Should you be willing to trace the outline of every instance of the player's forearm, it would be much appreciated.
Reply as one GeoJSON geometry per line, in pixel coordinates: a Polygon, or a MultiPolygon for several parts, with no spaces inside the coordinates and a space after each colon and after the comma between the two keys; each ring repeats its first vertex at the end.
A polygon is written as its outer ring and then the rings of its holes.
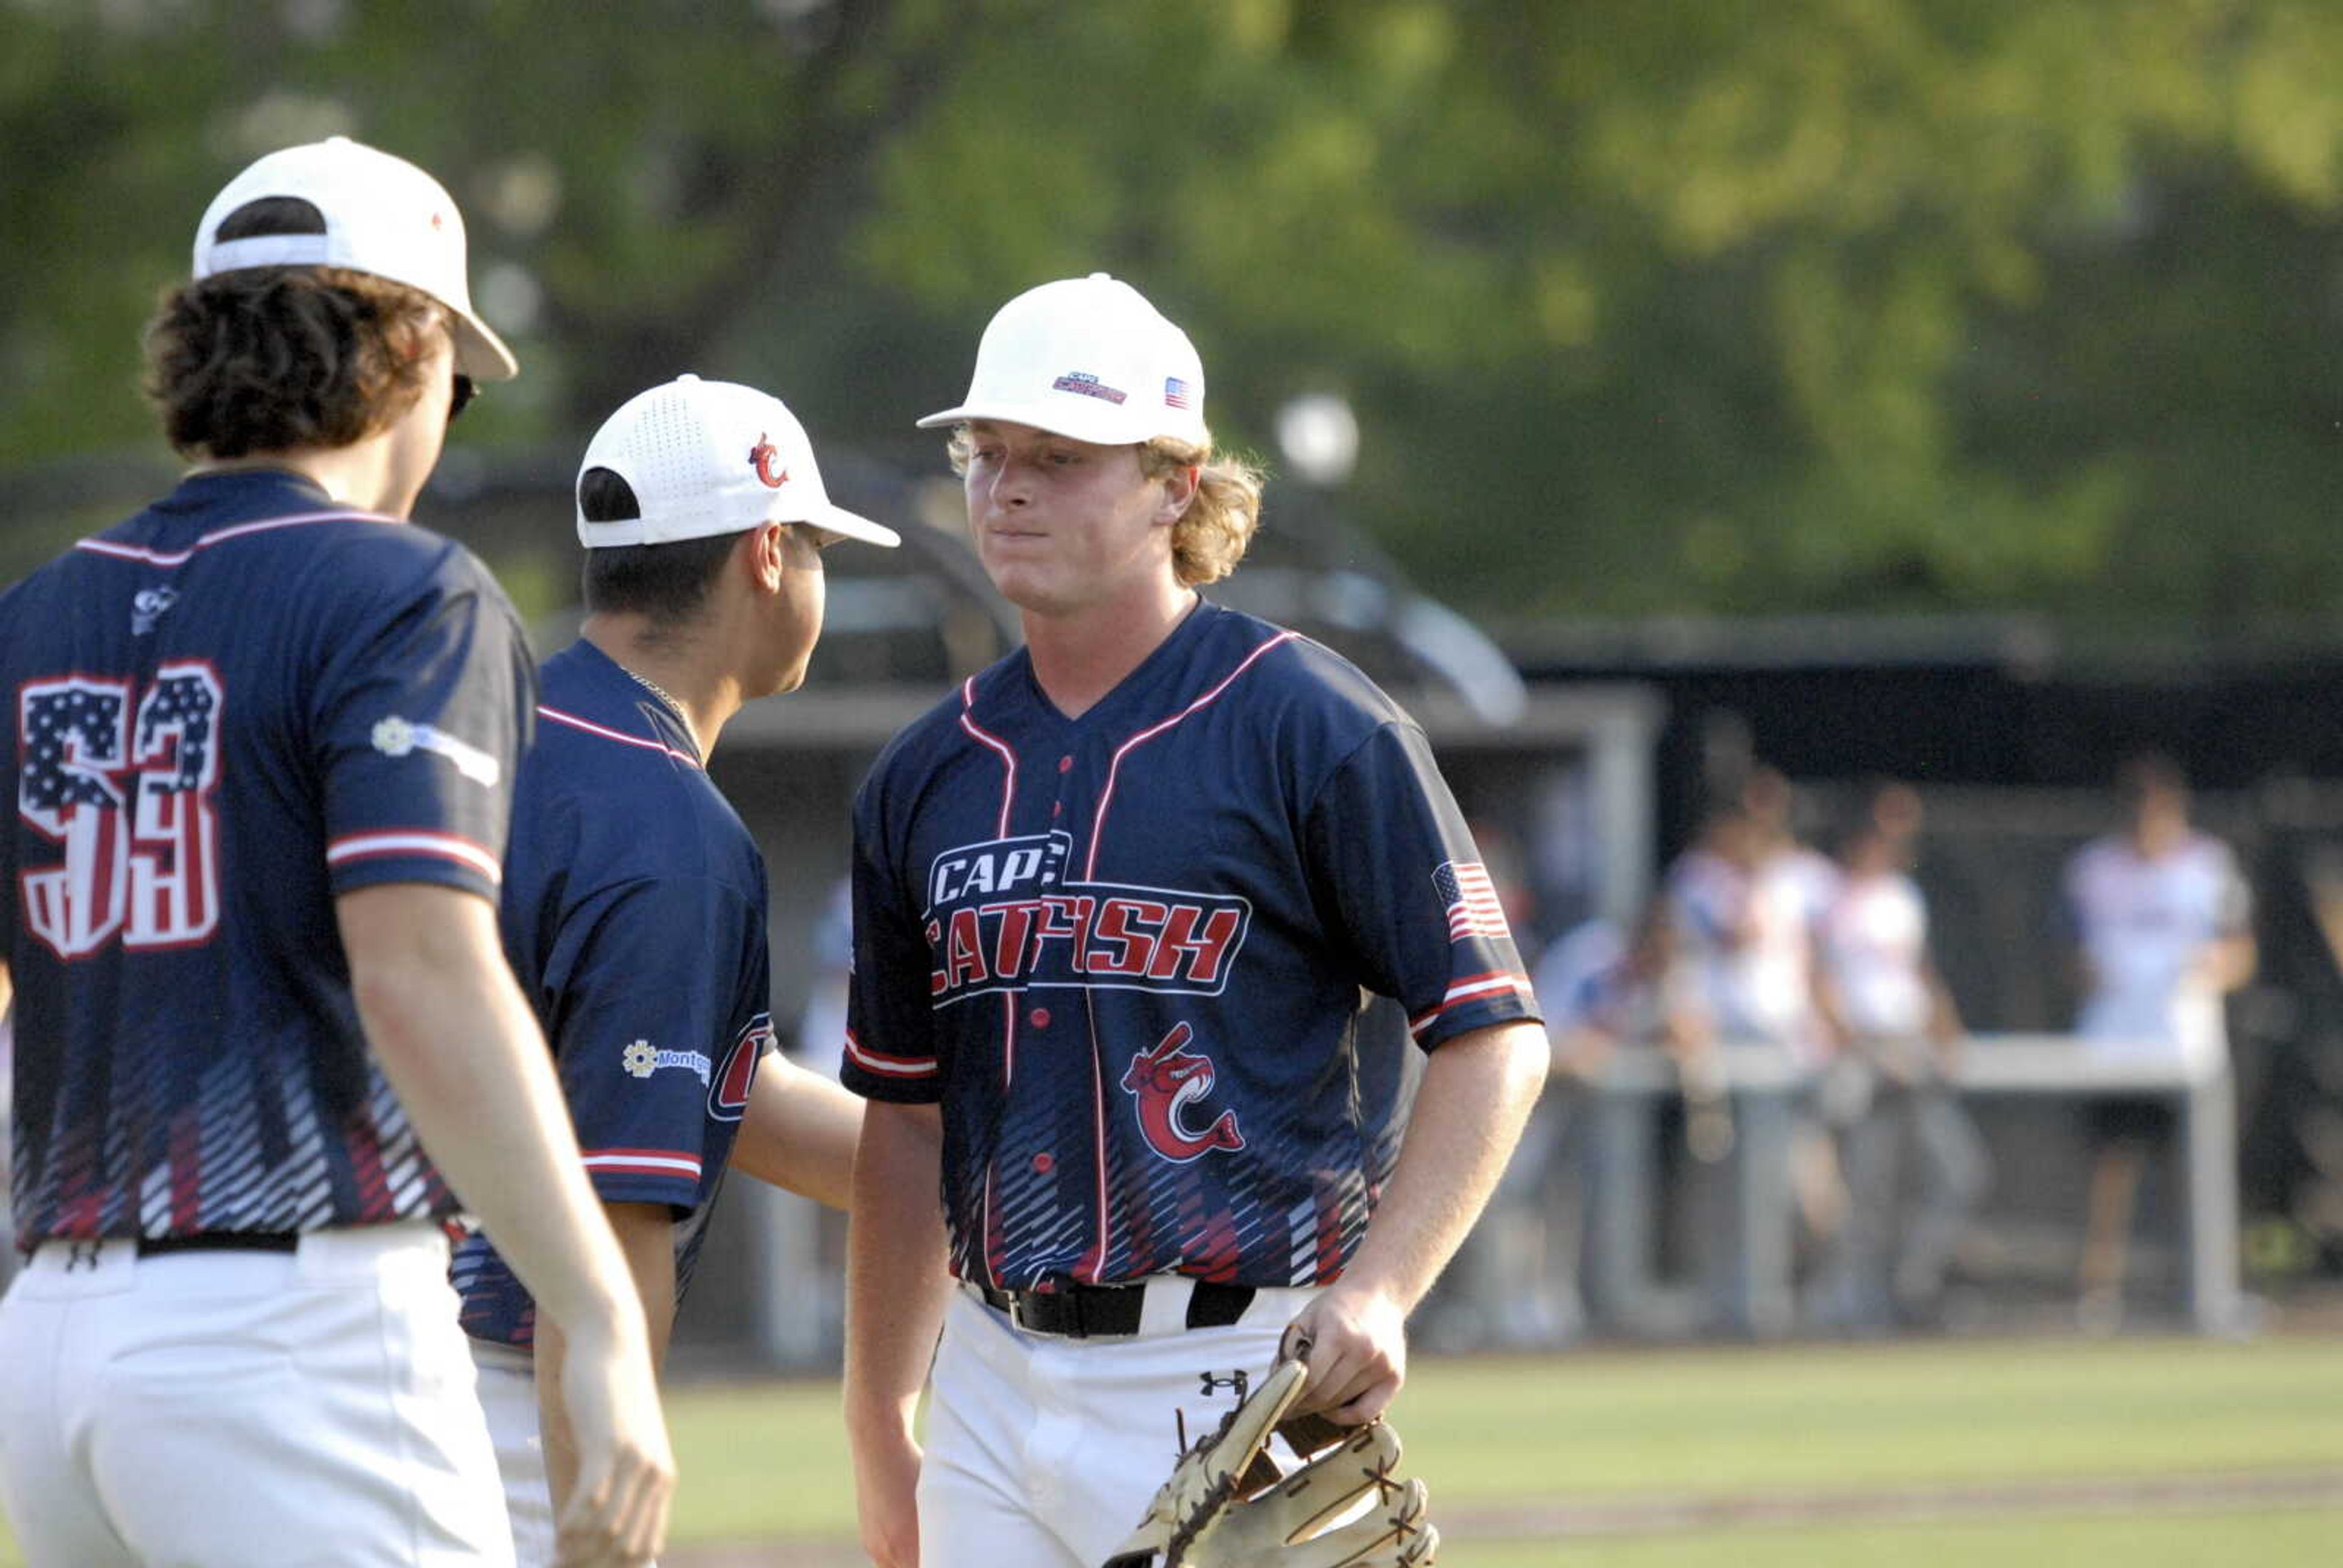
{"type": "Polygon", "coordinates": [[[337,915],[351,965],[354,997],[371,1048],[433,1161],[538,1303],[539,1316],[601,1340],[641,1338],[641,1315],[622,1258],[586,1176],[547,1048],[498,947],[494,911],[485,900],[446,889],[397,884],[359,890],[337,900],[337,915]]]}
{"type": "Polygon", "coordinates": [[[868,1109],[853,1173],[848,1255],[845,1392],[850,1436],[906,1433],[932,1356],[950,1285],[939,1193],[941,1149],[940,1119],[935,1107],[873,1103],[868,1109]]]}
{"type": "Polygon", "coordinates": [[[834,1081],[773,1055],[759,1067],[733,1151],[733,1167],[756,1179],[799,1194],[834,1209],[847,1209],[851,1200],[853,1165],[864,1117],[864,1101],[834,1081]]]}
{"type": "MultiPolygon", "coordinates": [[[[633,1280],[638,1299],[643,1310],[654,1368],[662,1363],[670,1338],[677,1302],[672,1212],[665,1204],[610,1203],[604,1210],[633,1280]]],[[[557,1517],[567,1505],[578,1471],[578,1454],[569,1427],[563,1378],[568,1343],[558,1322],[547,1319],[538,1323],[534,1340],[533,1359],[539,1412],[539,1429],[550,1493],[557,1517]]]]}
{"type": "Polygon", "coordinates": [[[1479,1216],[1503,1171],[1545,1081],[1548,1053],[1542,1028],[1534,1023],[1514,1023],[1475,1031],[1443,1044],[1427,1060],[1399,1160],[1367,1232],[1342,1281],[1346,1291],[1373,1291],[1410,1312],[1421,1302],[1479,1216]]]}

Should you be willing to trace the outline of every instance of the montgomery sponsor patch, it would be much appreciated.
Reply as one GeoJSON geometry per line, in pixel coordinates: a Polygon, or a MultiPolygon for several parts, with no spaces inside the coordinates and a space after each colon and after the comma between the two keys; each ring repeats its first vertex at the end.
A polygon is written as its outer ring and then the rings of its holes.
{"type": "Polygon", "coordinates": [[[377,721],[371,732],[371,743],[376,751],[397,759],[420,750],[445,757],[464,778],[492,789],[501,779],[502,766],[496,757],[427,722],[415,721],[393,714],[377,721]]]}
{"type": "Polygon", "coordinates": [[[713,1070],[712,1060],[703,1052],[657,1048],[646,1040],[638,1039],[624,1047],[621,1053],[621,1067],[628,1075],[638,1079],[649,1079],[659,1070],[676,1069],[689,1070],[704,1084],[709,1083],[713,1070]]]}

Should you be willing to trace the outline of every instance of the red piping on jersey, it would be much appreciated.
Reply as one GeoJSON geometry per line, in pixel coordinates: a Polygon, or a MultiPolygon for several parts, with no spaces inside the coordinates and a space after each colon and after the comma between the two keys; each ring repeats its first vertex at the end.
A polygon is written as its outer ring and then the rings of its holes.
{"type": "MultiPolygon", "coordinates": [[[[1006,1256],[1005,1243],[1001,1235],[996,1188],[999,1154],[997,1140],[993,1155],[987,1161],[980,1218],[982,1232],[979,1241],[987,1277],[997,1288],[1001,1283],[1001,1265],[1006,1256]]],[[[1001,1100],[1005,1105],[1007,1087],[1013,1080],[1016,1044],[1019,991],[1003,991],[1004,1020],[1001,1100]]]]}
{"type": "Polygon", "coordinates": [[[1093,1079],[1094,1162],[1096,1192],[1097,1232],[1093,1248],[1076,1264],[1075,1276],[1080,1281],[1099,1283],[1109,1245],[1109,1227],[1106,1141],[1103,1087],[1094,1009],[1085,1005],[1091,1040],[1093,1079]]]}
{"type": "Polygon", "coordinates": [[[324,857],[329,867],[357,859],[409,855],[431,856],[460,863],[497,884],[501,881],[501,864],[498,857],[484,846],[456,835],[422,829],[388,829],[347,835],[328,842],[324,857]]]}
{"type": "Polygon", "coordinates": [[[633,1149],[613,1149],[584,1151],[581,1161],[588,1171],[599,1173],[665,1176],[687,1176],[695,1182],[700,1178],[703,1167],[701,1157],[689,1151],[633,1149]]]}
{"type": "Polygon", "coordinates": [[[229,527],[199,538],[186,549],[167,553],[94,538],[78,540],[74,548],[117,558],[134,560],[151,566],[174,568],[186,563],[195,552],[242,536],[285,528],[330,521],[395,522],[393,518],[361,511],[347,509],[280,517],[229,527]]]}
{"type": "Polygon", "coordinates": [[[1227,677],[1181,711],[1130,738],[1116,750],[1109,769],[1108,778],[1091,824],[1089,850],[1084,869],[1084,879],[1093,879],[1107,810],[1113,795],[1121,761],[1133,749],[1215,701],[1245,670],[1268,651],[1300,635],[1288,629],[1259,646],[1245,657],[1227,677]]]}
{"type": "Polygon", "coordinates": [[[1452,982],[1440,1004],[1410,1020],[1410,1033],[1419,1035],[1431,1023],[1447,1011],[1497,992],[1527,993],[1529,987],[1528,978],[1515,971],[1487,971],[1481,974],[1459,978],[1452,982]]]}
{"type": "Polygon", "coordinates": [[[964,731],[995,751],[1003,760],[1005,771],[1001,807],[996,829],[996,837],[1006,837],[1009,831],[1016,776],[1016,758],[1013,749],[1003,740],[978,727],[971,717],[974,699],[974,677],[970,677],[963,682],[963,710],[959,720],[964,731]]]}
{"type": "Polygon", "coordinates": [[[937,1060],[933,1057],[920,1059],[879,1055],[864,1048],[854,1032],[850,1029],[845,1035],[846,1052],[857,1064],[872,1072],[900,1077],[930,1076],[937,1069],[937,1060]]]}
{"type": "Polygon", "coordinates": [[[697,769],[702,766],[698,758],[679,750],[660,740],[630,735],[588,720],[579,716],[540,704],[536,710],[538,716],[605,739],[637,748],[654,750],[697,769]]]}

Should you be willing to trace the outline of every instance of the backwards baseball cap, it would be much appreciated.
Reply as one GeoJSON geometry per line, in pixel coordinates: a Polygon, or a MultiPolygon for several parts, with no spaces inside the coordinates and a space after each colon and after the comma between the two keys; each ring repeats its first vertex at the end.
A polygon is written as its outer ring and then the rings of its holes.
{"type": "Polygon", "coordinates": [[[194,247],[193,276],[197,279],[248,267],[324,265],[363,272],[418,289],[452,312],[457,369],[478,380],[509,380],[518,370],[513,353],[474,311],[468,286],[464,221],[447,191],[426,171],[401,158],[341,136],[266,154],[235,177],[213,200],[201,220],[194,247]],[[224,240],[216,237],[225,219],[249,203],[271,197],[293,197],[310,203],[324,218],[324,232],[263,235],[224,240]]]}
{"type": "Polygon", "coordinates": [[[920,428],[981,419],[1018,423],[1101,445],[1134,444],[1166,436],[1200,447],[1210,444],[1203,415],[1204,382],[1200,358],[1187,336],[1130,285],[1101,272],[1041,285],[1015,297],[998,310],[981,338],[970,390],[960,405],[918,420],[920,428]]]}
{"type": "Polygon", "coordinates": [[[608,468],[625,481],[637,500],[637,517],[591,521],[579,508],[577,527],[579,539],[588,548],[659,544],[746,531],[768,522],[801,523],[876,545],[893,547],[900,542],[896,531],[830,504],[804,428],[780,400],[747,386],[686,376],[636,395],[611,415],[590,439],[578,477],[597,468],[608,468]]]}

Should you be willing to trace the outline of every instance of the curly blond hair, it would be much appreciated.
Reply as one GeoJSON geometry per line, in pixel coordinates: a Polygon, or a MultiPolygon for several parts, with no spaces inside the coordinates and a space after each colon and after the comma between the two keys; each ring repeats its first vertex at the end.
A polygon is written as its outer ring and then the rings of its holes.
{"type": "MultiPolygon", "coordinates": [[[[1195,467],[1199,471],[1195,496],[1171,533],[1176,578],[1183,588],[1198,588],[1228,577],[1241,561],[1258,528],[1265,474],[1260,466],[1242,456],[1218,453],[1209,445],[1202,447],[1161,436],[1139,447],[1141,470],[1149,478],[1161,478],[1178,467],[1195,467]]],[[[947,447],[953,473],[965,477],[970,450],[966,425],[953,427],[947,447]]]]}
{"type": "Polygon", "coordinates": [[[1172,528],[1172,543],[1176,576],[1182,587],[1198,588],[1226,578],[1240,563],[1258,528],[1265,474],[1256,464],[1235,455],[1218,455],[1209,447],[1200,447],[1169,437],[1156,437],[1141,447],[1141,471],[1156,478],[1177,467],[1194,467],[1199,470],[1196,492],[1188,508],[1172,528]]]}

